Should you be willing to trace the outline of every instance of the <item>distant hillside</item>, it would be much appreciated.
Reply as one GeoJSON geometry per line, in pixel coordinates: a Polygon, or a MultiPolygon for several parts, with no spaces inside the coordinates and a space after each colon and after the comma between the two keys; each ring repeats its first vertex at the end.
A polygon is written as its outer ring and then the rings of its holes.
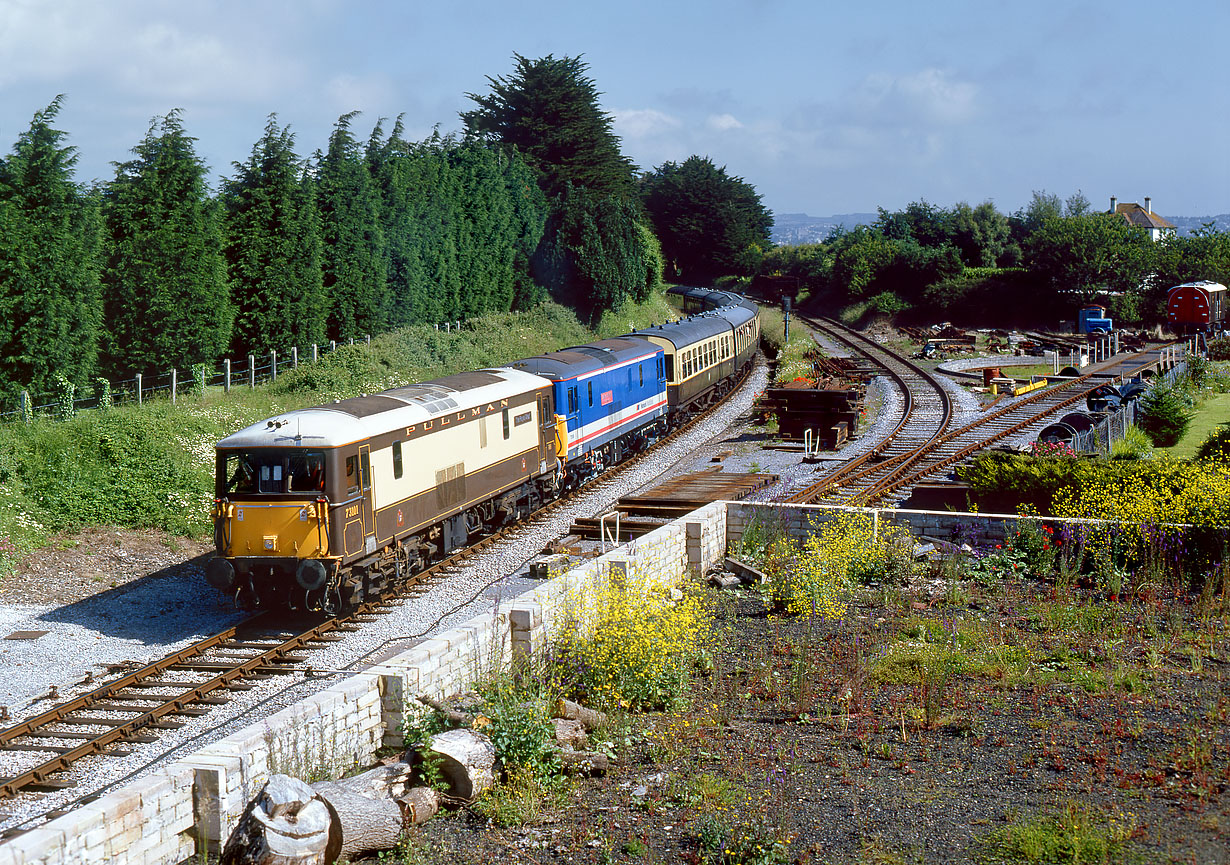
{"type": "Polygon", "coordinates": [[[774,225],[771,235],[772,243],[779,245],[793,245],[820,242],[826,239],[835,228],[852,229],[859,225],[869,225],[879,217],[877,213],[868,213],[841,214],[824,217],[813,217],[806,214],[793,213],[791,214],[774,214],[774,225]]]}
{"type": "MultiPolygon", "coordinates": [[[[779,245],[794,245],[824,241],[838,226],[848,230],[860,225],[870,225],[876,221],[878,214],[870,213],[841,214],[823,217],[815,217],[800,213],[774,214],[774,225],[771,235],[772,243],[779,245]]],[[[1218,231],[1230,231],[1230,212],[1215,216],[1200,216],[1196,217],[1161,215],[1175,225],[1179,236],[1185,236],[1211,222],[1218,231]]]]}
{"type": "Polygon", "coordinates": [[[1230,231],[1230,214],[1223,213],[1216,216],[1184,217],[1163,216],[1175,225],[1179,236],[1184,236],[1189,234],[1194,230],[1202,228],[1206,223],[1212,223],[1216,230],[1222,232],[1230,231]]]}

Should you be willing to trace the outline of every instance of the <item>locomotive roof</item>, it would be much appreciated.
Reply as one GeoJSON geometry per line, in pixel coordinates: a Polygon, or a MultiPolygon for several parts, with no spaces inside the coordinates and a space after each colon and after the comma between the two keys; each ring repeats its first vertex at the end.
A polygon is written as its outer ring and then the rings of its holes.
{"type": "Polygon", "coordinates": [[[546,382],[538,376],[516,369],[489,369],[454,375],[301,410],[292,411],[257,423],[231,434],[217,443],[218,448],[294,447],[335,447],[429,419],[443,412],[468,409],[532,392],[545,386],[546,382]]]}
{"type": "Polygon", "coordinates": [[[1227,291],[1227,286],[1216,282],[1204,280],[1180,284],[1172,287],[1170,291],[1183,288],[1199,288],[1209,292],[1227,291]]]}
{"type": "Polygon", "coordinates": [[[729,321],[721,317],[705,315],[697,315],[675,322],[657,325],[653,327],[636,331],[632,335],[648,339],[656,337],[668,341],[677,349],[684,348],[711,337],[730,332],[732,327],[729,321]]]}
{"type": "Polygon", "coordinates": [[[619,337],[599,341],[591,344],[567,348],[562,350],[513,362],[510,367],[539,375],[556,381],[579,377],[610,367],[633,361],[657,351],[657,347],[643,339],[628,337],[619,337]]]}

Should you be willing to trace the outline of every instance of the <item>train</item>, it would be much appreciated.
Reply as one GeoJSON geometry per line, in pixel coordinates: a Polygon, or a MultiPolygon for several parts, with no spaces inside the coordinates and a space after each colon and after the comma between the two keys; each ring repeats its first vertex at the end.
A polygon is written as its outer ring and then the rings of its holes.
{"type": "Polygon", "coordinates": [[[1214,335],[1226,328],[1227,307],[1230,303],[1226,300],[1227,286],[1206,280],[1180,284],[1169,289],[1167,305],[1167,319],[1170,326],[1182,332],[1203,332],[1214,335]]]}
{"type": "Polygon", "coordinates": [[[722,293],[680,320],[490,368],[471,371],[281,414],[227,435],[215,444],[214,556],[206,563],[205,579],[242,607],[339,613],[351,611],[480,536],[510,524],[649,446],[729,391],[752,364],[761,338],[757,305],[732,293],[722,293]]]}

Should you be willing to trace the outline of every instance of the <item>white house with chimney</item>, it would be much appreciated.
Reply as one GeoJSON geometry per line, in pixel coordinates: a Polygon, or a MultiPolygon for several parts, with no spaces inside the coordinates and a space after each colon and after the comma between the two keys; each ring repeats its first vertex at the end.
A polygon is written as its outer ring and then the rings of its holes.
{"type": "Polygon", "coordinates": [[[1167,232],[1172,233],[1176,230],[1176,226],[1152,211],[1150,197],[1145,197],[1143,206],[1135,202],[1118,203],[1116,196],[1111,196],[1108,214],[1121,216],[1128,224],[1147,229],[1152,241],[1159,241],[1167,232]]]}

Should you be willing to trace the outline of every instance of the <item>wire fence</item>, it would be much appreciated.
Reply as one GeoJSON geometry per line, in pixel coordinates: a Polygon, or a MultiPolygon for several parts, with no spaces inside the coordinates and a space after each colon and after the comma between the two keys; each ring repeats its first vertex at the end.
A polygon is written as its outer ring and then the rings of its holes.
{"type": "MultiPolygon", "coordinates": [[[[237,361],[227,358],[215,365],[197,364],[188,368],[137,375],[133,378],[114,382],[101,378],[95,379],[89,393],[81,395],[75,385],[64,381],[57,393],[31,394],[23,389],[16,404],[0,409],[0,422],[24,421],[30,423],[36,417],[70,418],[78,412],[166,398],[173,403],[181,396],[204,393],[207,388],[220,388],[227,393],[243,388],[253,389],[258,385],[276,380],[278,375],[303,364],[312,363],[344,346],[359,343],[370,344],[371,335],[357,339],[291,348],[290,353],[251,354],[237,361]]],[[[450,332],[461,329],[462,321],[434,325],[436,329],[450,332]]]]}
{"type": "MultiPolygon", "coordinates": [[[[1103,418],[1088,429],[1078,433],[1069,443],[1073,449],[1080,453],[1109,453],[1114,443],[1126,437],[1128,428],[1135,423],[1138,412],[1138,399],[1132,399],[1120,404],[1117,410],[1110,412],[1103,418]]],[[[1181,375],[1185,374],[1188,366],[1186,361],[1179,361],[1172,368],[1150,380],[1150,387],[1167,386],[1173,385],[1181,375]]]]}

